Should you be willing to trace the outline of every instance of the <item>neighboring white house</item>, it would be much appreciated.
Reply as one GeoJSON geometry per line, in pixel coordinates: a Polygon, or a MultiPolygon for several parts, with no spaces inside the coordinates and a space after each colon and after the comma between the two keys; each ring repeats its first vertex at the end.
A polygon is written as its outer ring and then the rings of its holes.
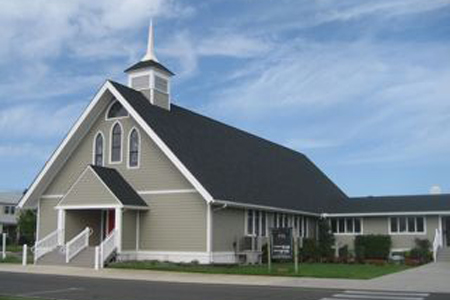
{"type": "Polygon", "coordinates": [[[0,233],[7,233],[8,236],[15,239],[17,236],[17,221],[18,213],[17,206],[23,193],[17,192],[0,192],[0,233]]]}

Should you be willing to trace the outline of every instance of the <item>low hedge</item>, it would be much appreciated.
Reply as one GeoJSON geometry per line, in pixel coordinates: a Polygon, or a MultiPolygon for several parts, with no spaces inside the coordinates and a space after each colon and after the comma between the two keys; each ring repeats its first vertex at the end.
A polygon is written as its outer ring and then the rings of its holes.
{"type": "Polygon", "coordinates": [[[371,259],[388,259],[392,243],[391,237],[387,235],[361,235],[356,237],[354,243],[355,249],[355,253],[358,260],[371,259]]]}

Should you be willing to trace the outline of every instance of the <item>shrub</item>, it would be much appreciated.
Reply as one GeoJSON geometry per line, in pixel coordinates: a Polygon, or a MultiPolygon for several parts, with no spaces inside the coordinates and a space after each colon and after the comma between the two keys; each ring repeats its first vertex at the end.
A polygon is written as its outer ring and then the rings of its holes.
{"type": "Polygon", "coordinates": [[[342,247],[338,250],[339,259],[344,262],[347,262],[349,258],[349,252],[348,245],[346,245],[342,247]]]}
{"type": "Polygon", "coordinates": [[[300,249],[299,254],[299,260],[302,261],[316,261],[319,257],[318,253],[317,244],[316,240],[312,238],[305,238],[303,241],[303,247],[300,249]]]}
{"type": "Polygon", "coordinates": [[[331,232],[328,220],[324,219],[320,219],[318,223],[318,250],[319,254],[322,259],[332,259],[334,256],[334,252],[333,248],[335,241],[334,235],[331,232]]]}
{"type": "Polygon", "coordinates": [[[358,261],[361,261],[365,259],[388,259],[392,243],[390,236],[386,235],[368,235],[364,236],[360,235],[355,238],[355,250],[358,261]]]}
{"type": "Polygon", "coordinates": [[[415,247],[408,253],[407,257],[413,259],[419,260],[421,264],[422,263],[427,263],[432,260],[431,243],[428,239],[422,239],[416,238],[415,241],[415,247]]]}

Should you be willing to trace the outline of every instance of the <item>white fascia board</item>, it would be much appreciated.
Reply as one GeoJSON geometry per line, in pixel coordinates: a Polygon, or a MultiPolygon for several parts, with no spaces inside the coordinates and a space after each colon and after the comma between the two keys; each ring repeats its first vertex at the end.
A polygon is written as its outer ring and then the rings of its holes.
{"type": "Polygon", "coordinates": [[[210,194],[200,183],[184,165],[169,148],[162,140],[153,130],[141,117],[121,94],[116,90],[112,84],[108,81],[106,84],[111,92],[116,98],[124,107],[134,119],[144,130],[148,135],[158,146],[169,159],[178,169],[185,177],[203,197],[208,203],[212,202],[214,200],[210,194]]]}
{"type": "Polygon", "coordinates": [[[309,212],[298,210],[280,208],[269,206],[259,205],[244,203],[230,201],[224,200],[220,200],[214,199],[213,202],[215,204],[225,204],[230,207],[235,207],[253,209],[268,211],[278,212],[283,213],[289,213],[310,216],[320,217],[321,215],[322,214],[309,212]]]}
{"type": "Polygon", "coordinates": [[[54,207],[55,210],[83,210],[102,209],[108,209],[123,208],[123,206],[121,205],[107,205],[109,204],[102,205],[98,205],[92,204],[94,205],[59,205],[54,207]]]}
{"type": "Polygon", "coordinates": [[[326,213],[322,214],[322,217],[360,217],[382,216],[411,216],[415,215],[419,216],[430,215],[450,215],[450,211],[414,211],[410,212],[385,212],[363,213],[326,213]]]}
{"type": "Polygon", "coordinates": [[[41,171],[35,179],[28,190],[22,198],[18,205],[19,208],[23,208],[35,191],[37,186],[41,183],[44,177],[61,153],[75,134],[84,121],[86,120],[89,114],[99,101],[105,92],[106,90],[110,88],[111,84],[107,81],[102,86],[88,106],[81,115],[71,129],[64,139],[53,153],[50,158],[46,163],[41,171]]]}

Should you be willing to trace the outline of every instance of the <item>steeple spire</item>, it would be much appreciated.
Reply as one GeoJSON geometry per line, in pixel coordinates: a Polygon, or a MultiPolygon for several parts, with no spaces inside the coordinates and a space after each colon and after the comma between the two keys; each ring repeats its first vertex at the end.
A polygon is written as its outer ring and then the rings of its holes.
{"type": "Polygon", "coordinates": [[[152,60],[158,62],[158,60],[156,57],[154,49],[154,36],[153,21],[154,20],[150,19],[149,29],[148,36],[148,40],[147,51],[145,55],[142,59],[141,61],[145,61],[152,60]]]}

